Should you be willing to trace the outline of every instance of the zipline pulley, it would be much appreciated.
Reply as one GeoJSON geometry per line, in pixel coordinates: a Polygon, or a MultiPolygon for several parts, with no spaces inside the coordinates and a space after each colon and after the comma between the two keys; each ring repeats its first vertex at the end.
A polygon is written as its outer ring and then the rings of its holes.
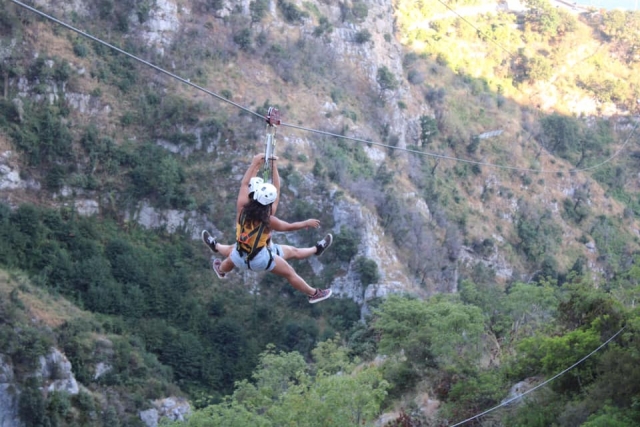
{"type": "Polygon", "coordinates": [[[271,170],[273,166],[273,157],[275,154],[276,134],[277,126],[281,125],[280,113],[278,109],[274,107],[269,107],[267,114],[265,118],[267,124],[266,135],[265,160],[264,171],[264,178],[265,182],[272,182],[271,175],[271,170]]]}

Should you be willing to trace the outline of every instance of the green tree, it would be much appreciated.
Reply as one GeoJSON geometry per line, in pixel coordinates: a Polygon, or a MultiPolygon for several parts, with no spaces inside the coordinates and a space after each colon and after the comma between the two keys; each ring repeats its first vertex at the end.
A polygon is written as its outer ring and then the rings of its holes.
{"type": "MultiPolygon", "coordinates": [[[[561,336],[548,336],[540,335],[522,340],[517,346],[518,356],[517,367],[521,377],[540,374],[550,377],[560,372],[567,367],[571,366],[583,357],[598,347],[600,343],[600,332],[596,326],[585,330],[573,330],[561,336]]],[[[579,366],[565,374],[551,385],[558,392],[576,393],[593,381],[596,376],[596,364],[597,359],[593,358],[585,361],[579,366]]]]}
{"type": "Polygon", "coordinates": [[[260,355],[258,364],[252,376],[256,384],[244,381],[237,385],[234,395],[234,399],[246,406],[259,412],[267,410],[292,388],[298,384],[306,384],[308,380],[308,366],[301,354],[297,352],[276,352],[274,345],[268,345],[266,350],[260,355]]]}
{"type": "Polygon", "coordinates": [[[349,349],[341,345],[339,335],[333,339],[318,343],[316,347],[312,352],[316,370],[324,372],[326,374],[337,374],[340,372],[350,372],[354,367],[354,365],[349,358],[349,349]]]}
{"type": "Polygon", "coordinates": [[[478,307],[471,306],[441,297],[425,301],[394,296],[389,298],[375,311],[376,319],[373,326],[380,333],[379,351],[384,354],[394,354],[403,350],[408,359],[419,366],[435,363],[442,366],[452,365],[463,355],[477,355],[478,347],[484,328],[483,314],[478,307]]]}
{"type": "Polygon", "coordinates": [[[313,383],[300,394],[294,393],[287,393],[284,397],[282,404],[273,408],[270,413],[275,425],[284,425],[289,424],[313,427],[356,427],[372,423],[379,414],[381,404],[386,394],[387,382],[383,380],[378,370],[374,368],[366,368],[358,372],[350,374],[330,375],[319,374],[313,383]]]}
{"type": "Polygon", "coordinates": [[[215,426],[234,427],[272,427],[274,425],[266,416],[253,412],[244,405],[232,400],[227,400],[219,404],[210,406],[201,410],[194,411],[189,417],[186,422],[178,422],[166,424],[169,427],[211,427],[215,426]]]}
{"type": "Polygon", "coordinates": [[[420,117],[420,123],[421,129],[420,138],[421,146],[424,147],[428,144],[432,142],[434,138],[438,135],[438,130],[437,123],[436,119],[429,116],[424,115],[420,117]]]}
{"type": "Polygon", "coordinates": [[[531,25],[533,29],[544,35],[551,36],[556,34],[561,22],[561,18],[559,13],[555,7],[547,0],[526,0],[527,10],[525,17],[526,21],[531,25]]]}
{"type": "Polygon", "coordinates": [[[186,427],[201,427],[219,425],[238,427],[298,425],[312,427],[356,427],[370,423],[379,415],[381,403],[385,397],[388,383],[384,381],[376,368],[365,368],[354,372],[354,364],[347,359],[347,350],[339,345],[337,339],[321,345],[313,352],[318,362],[316,376],[310,374],[311,368],[299,353],[276,352],[272,345],[260,356],[260,361],[253,375],[253,383],[246,380],[237,383],[234,393],[222,403],[194,412],[186,422],[186,427]]]}
{"type": "Polygon", "coordinates": [[[526,284],[518,282],[513,285],[506,296],[503,300],[502,311],[509,316],[512,322],[511,329],[514,335],[513,339],[519,336],[529,336],[541,329],[555,318],[559,299],[554,288],[551,283],[544,282],[539,285],[526,284]]]}
{"type": "Polygon", "coordinates": [[[626,414],[624,409],[614,407],[607,405],[604,409],[595,414],[590,415],[587,421],[581,424],[581,427],[632,427],[637,425],[637,417],[636,419],[626,414]]]}
{"type": "Polygon", "coordinates": [[[522,250],[530,259],[533,263],[539,263],[543,260],[544,256],[554,253],[560,241],[561,234],[550,212],[537,212],[529,207],[522,207],[521,214],[516,223],[516,230],[519,238],[521,239],[520,246],[522,250]]]}

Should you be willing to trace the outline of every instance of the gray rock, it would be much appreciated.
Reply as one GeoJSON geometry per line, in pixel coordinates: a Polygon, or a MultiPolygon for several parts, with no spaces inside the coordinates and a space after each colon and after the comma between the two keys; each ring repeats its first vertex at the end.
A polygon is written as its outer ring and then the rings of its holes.
{"type": "Polygon", "coordinates": [[[18,405],[19,391],[14,381],[14,376],[13,367],[6,355],[0,354],[0,427],[21,427],[22,425],[18,417],[18,405]]]}
{"type": "Polygon", "coordinates": [[[79,386],[72,372],[71,364],[67,358],[58,350],[53,348],[47,356],[41,356],[39,360],[39,368],[35,375],[42,378],[45,383],[48,391],[63,391],[68,393],[74,395],[79,393],[79,386]]]}

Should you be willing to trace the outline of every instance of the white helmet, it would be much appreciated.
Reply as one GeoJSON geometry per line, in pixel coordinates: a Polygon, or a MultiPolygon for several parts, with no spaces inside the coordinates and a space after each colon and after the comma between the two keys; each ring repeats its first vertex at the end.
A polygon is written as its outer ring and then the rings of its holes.
{"type": "Polygon", "coordinates": [[[256,188],[253,198],[261,204],[266,206],[274,202],[277,198],[277,190],[275,186],[269,183],[263,183],[260,187],[256,188]]]}
{"type": "Polygon", "coordinates": [[[253,177],[250,179],[249,186],[249,193],[251,193],[255,191],[258,187],[264,183],[264,181],[262,178],[258,177],[253,177]]]}

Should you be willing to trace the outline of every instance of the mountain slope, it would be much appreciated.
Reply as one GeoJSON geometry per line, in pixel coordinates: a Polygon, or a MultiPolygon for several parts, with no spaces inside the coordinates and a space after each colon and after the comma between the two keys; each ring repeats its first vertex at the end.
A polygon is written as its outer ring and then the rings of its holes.
{"type": "MultiPolygon", "coordinates": [[[[521,14],[505,12],[435,20],[428,1],[418,14],[414,2],[171,1],[137,2],[38,0],[36,7],[237,104],[233,105],[175,79],[8,2],[0,8],[3,94],[0,104],[0,192],[6,224],[25,212],[18,207],[24,203],[55,208],[75,234],[74,212],[106,221],[107,238],[97,239],[95,230],[81,236],[99,243],[88,252],[108,259],[87,267],[71,243],[49,229],[41,235],[58,257],[50,266],[80,265],[104,279],[113,293],[102,299],[74,275],[64,278],[66,296],[103,314],[150,317],[151,323],[138,322],[147,348],[175,370],[192,396],[214,383],[216,393],[230,393],[235,379],[248,376],[264,344],[271,338],[284,348],[309,353],[316,340],[352,329],[356,320],[390,293],[408,293],[423,298],[441,293],[457,294],[465,281],[504,291],[519,282],[536,283],[547,278],[561,286],[573,274],[590,276],[598,287],[625,275],[638,249],[638,187],[634,176],[637,117],[632,101],[638,98],[637,64],[628,50],[634,41],[615,38],[614,16],[551,14],[540,1],[521,14]],[[236,187],[252,155],[262,150],[265,124],[260,117],[272,104],[281,110],[285,124],[277,132],[283,187],[280,213],[287,221],[316,216],[337,239],[329,254],[294,266],[315,286],[332,286],[337,296],[334,307],[307,314],[291,291],[273,278],[244,273],[230,280],[239,294],[216,300],[215,291],[202,286],[208,266],[206,249],[197,241],[200,229],[208,228],[225,243],[232,241],[236,187]],[[241,336],[231,347],[245,349],[248,355],[230,374],[196,368],[208,364],[195,356],[188,365],[172,356],[204,336],[215,341],[216,333],[241,336]],[[180,300],[178,317],[157,319],[154,303],[162,304],[162,315],[174,316],[161,292],[170,290],[196,291],[209,306],[180,300]],[[249,307],[257,289],[267,302],[235,313],[217,311],[236,296],[249,307]],[[161,353],[168,336],[176,337],[175,354],[161,353]],[[136,260],[119,271],[120,251],[136,260]],[[543,27],[545,13],[554,18],[554,28],[543,27]],[[162,342],[152,332],[157,329],[168,331],[162,342]],[[283,313],[289,308],[297,314],[290,320],[283,313]],[[222,317],[207,320],[208,309],[222,317]],[[158,231],[148,235],[137,226],[158,231]]],[[[318,238],[315,230],[275,237],[278,242],[311,246],[318,238]]],[[[216,366],[233,351],[216,342],[208,356],[216,366]]],[[[8,257],[2,262],[37,275],[39,266],[8,257]]],[[[13,234],[8,241],[32,255],[42,256],[13,234]]],[[[56,276],[48,275],[43,285],[58,289],[56,276]]],[[[37,213],[47,227],[53,214],[37,213]]]]}

